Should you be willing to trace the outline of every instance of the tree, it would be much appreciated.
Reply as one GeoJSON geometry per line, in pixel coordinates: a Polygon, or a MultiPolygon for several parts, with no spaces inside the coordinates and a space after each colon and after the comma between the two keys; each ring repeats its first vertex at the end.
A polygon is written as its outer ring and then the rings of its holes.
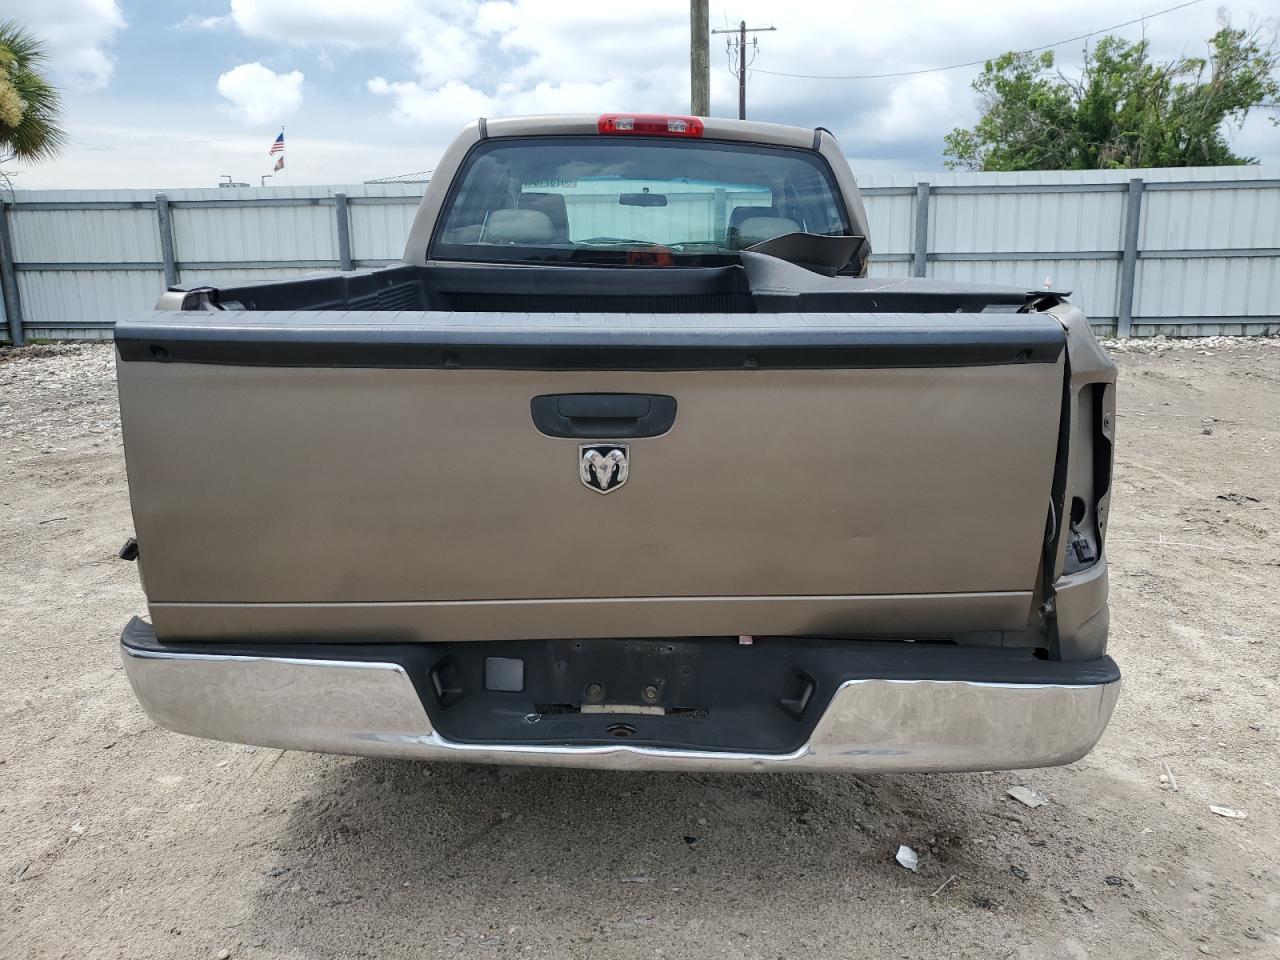
{"type": "Polygon", "coordinates": [[[973,85],[984,113],[972,129],[955,128],[944,140],[947,167],[986,171],[1045,169],[1092,169],[1256,163],[1254,158],[1237,156],[1230,147],[1229,130],[1240,128],[1251,110],[1263,110],[1276,124],[1280,86],[1275,73],[1280,60],[1274,20],[1247,31],[1224,24],[1210,40],[1208,55],[1159,63],[1151,61],[1147,40],[1133,43],[1108,35],[1086,54],[1079,79],[1054,71],[1053,53],[1007,53],[987,63],[973,85]]]}
{"type": "Polygon", "coordinates": [[[0,22],[0,163],[9,160],[37,161],[54,158],[66,142],[66,135],[60,124],[61,99],[57,91],[40,73],[47,60],[43,43],[12,21],[0,22]]]}

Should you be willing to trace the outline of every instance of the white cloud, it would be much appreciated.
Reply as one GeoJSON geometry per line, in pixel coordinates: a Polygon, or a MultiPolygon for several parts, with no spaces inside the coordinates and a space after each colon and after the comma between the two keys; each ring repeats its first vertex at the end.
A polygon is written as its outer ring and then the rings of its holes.
{"type": "Polygon", "coordinates": [[[117,32],[126,26],[125,20],[116,0],[64,0],[55,4],[49,0],[6,0],[3,18],[15,20],[45,42],[50,58],[50,71],[53,77],[74,89],[97,90],[108,85],[116,62],[109,50],[117,32]]]}
{"type": "Polygon", "coordinates": [[[393,116],[398,122],[454,130],[478,116],[491,116],[589,112],[602,112],[634,106],[636,101],[625,80],[613,80],[600,83],[540,83],[525,89],[516,84],[501,84],[492,95],[455,80],[434,89],[425,84],[411,81],[393,82],[376,76],[367,83],[367,89],[376,95],[392,97],[394,101],[393,116]]]}
{"type": "Polygon", "coordinates": [[[649,104],[642,102],[646,96],[638,92],[635,83],[628,79],[620,78],[601,82],[540,82],[529,88],[521,88],[514,84],[499,86],[497,114],[518,115],[556,113],[597,113],[630,109],[642,111],[656,110],[664,106],[670,109],[681,109],[669,103],[649,104]]]}
{"type": "Polygon", "coordinates": [[[413,69],[422,82],[435,86],[457,79],[466,79],[474,75],[482,63],[479,40],[466,27],[438,22],[428,22],[415,27],[407,32],[402,39],[413,53],[413,69]]]}
{"type": "Polygon", "coordinates": [[[234,115],[248,124],[276,123],[294,113],[301,105],[303,97],[302,88],[304,76],[300,71],[294,70],[287,74],[279,74],[257,62],[242,64],[219,76],[217,83],[218,92],[232,104],[234,115]]]}
{"type": "Polygon", "coordinates": [[[452,80],[465,80],[481,66],[479,50],[482,37],[473,24],[479,4],[473,0],[283,0],[231,0],[231,18],[245,35],[288,45],[327,48],[397,50],[408,55],[417,78],[431,87],[439,87],[452,80]]]}
{"type": "Polygon", "coordinates": [[[958,97],[959,91],[944,75],[935,73],[905,78],[890,86],[881,105],[867,112],[858,124],[857,133],[860,140],[881,143],[895,143],[933,135],[939,130],[948,131],[955,125],[957,115],[968,111],[968,98],[958,97]]]}
{"type": "Polygon", "coordinates": [[[229,26],[232,22],[231,17],[226,15],[204,16],[190,14],[177,24],[178,29],[200,31],[207,31],[220,29],[229,26]]]}
{"type": "Polygon", "coordinates": [[[443,132],[455,131],[473,118],[494,114],[494,102],[492,98],[458,80],[450,81],[438,89],[430,90],[415,82],[390,82],[380,76],[368,81],[367,88],[372,94],[394,97],[393,118],[402,123],[435,127],[443,132]]]}
{"type": "MultiPolygon", "coordinates": [[[[298,45],[321,45],[355,47],[374,47],[394,44],[429,12],[426,5],[408,0],[231,0],[231,16],[239,28],[248,36],[298,45]]],[[[441,0],[436,5],[445,9],[456,6],[441,0]]]]}
{"type": "MultiPolygon", "coordinates": [[[[646,86],[662,85],[671,72],[679,75],[681,88],[687,90],[689,14],[687,2],[660,0],[643,4],[628,4],[558,0],[514,0],[510,2],[487,5],[481,16],[486,28],[499,36],[498,46],[521,61],[510,76],[515,82],[580,81],[603,77],[627,77],[646,86]]],[[[714,62],[712,72],[720,72],[720,63],[714,62]]]]}
{"type": "Polygon", "coordinates": [[[369,90],[394,98],[393,117],[401,123],[440,127],[448,125],[442,118],[465,121],[473,116],[604,111],[612,109],[687,110],[687,8],[675,0],[638,10],[607,3],[557,2],[550,0],[490,0],[477,4],[449,4],[449,15],[421,7],[415,14],[420,25],[401,30],[397,40],[411,51],[411,77],[372,80],[369,90]]]}

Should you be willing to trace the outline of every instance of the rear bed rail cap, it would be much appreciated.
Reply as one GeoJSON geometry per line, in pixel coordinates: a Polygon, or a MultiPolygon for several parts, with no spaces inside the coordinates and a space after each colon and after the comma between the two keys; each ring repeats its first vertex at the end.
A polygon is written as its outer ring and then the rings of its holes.
{"type": "Polygon", "coordinates": [[[1058,362],[1066,341],[1059,321],[1045,314],[989,313],[872,313],[694,314],[383,312],[373,311],[268,311],[225,313],[162,311],[129,316],[115,327],[115,341],[124,361],[315,367],[465,367],[486,369],[776,369],[966,366],[1058,362]]]}

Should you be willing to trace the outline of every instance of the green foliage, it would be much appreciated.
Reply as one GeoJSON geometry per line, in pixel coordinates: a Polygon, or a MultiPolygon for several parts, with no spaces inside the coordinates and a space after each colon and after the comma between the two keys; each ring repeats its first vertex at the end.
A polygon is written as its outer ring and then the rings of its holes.
{"type": "Polygon", "coordinates": [[[1078,80],[1055,71],[1053,53],[1007,53],[988,63],[973,85],[984,112],[973,129],[955,129],[945,137],[947,167],[983,171],[1051,169],[1092,169],[1256,163],[1256,159],[1234,155],[1228,138],[1231,128],[1239,129],[1252,109],[1270,112],[1275,124],[1280,88],[1276,73],[1279,57],[1273,23],[1248,31],[1224,25],[1210,40],[1207,58],[1185,57],[1165,63],[1151,62],[1147,41],[1132,43],[1110,35],[1086,52],[1083,71],[1078,80]]]}
{"type": "Polygon", "coordinates": [[[32,161],[52,159],[66,143],[66,135],[59,124],[61,101],[58,92],[40,73],[47,60],[42,42],[11,21],[0,22],[0,160],[13,159],[32,161]]]}

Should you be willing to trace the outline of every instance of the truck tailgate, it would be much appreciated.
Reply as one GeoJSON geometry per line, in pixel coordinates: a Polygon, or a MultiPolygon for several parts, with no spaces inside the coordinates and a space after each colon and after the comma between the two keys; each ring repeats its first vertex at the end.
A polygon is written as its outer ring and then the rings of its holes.
{"type": "Polygon", "coordinates": [[[175,312],[137,316],[117,326],[121,406],[133,510],[152,613],[160,637],[278,636],[440,640],[783,633],[919,635],[954,630],[1015,630],[1027,623],[1049,508],[1064,382],[1064,333],[1055,318],[1034,314],[555,315],[175,312]],[[581,395],[672,397],[676,411],[669,429],[655,436],[548,436],[534,423],[533,398],[581,395]],[[583,446],[625,449],[627,481],[604,497],[581,480],[583,446]]]}

